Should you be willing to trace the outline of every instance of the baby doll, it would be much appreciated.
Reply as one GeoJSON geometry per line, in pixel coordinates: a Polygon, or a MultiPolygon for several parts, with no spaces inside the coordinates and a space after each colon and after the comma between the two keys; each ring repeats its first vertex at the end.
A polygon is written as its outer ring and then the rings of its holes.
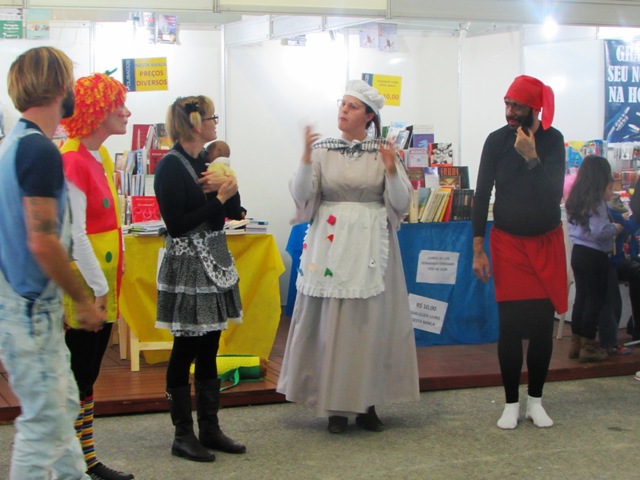
{"type": "Polygon", "coordinates": [[[210,171],[216,171],[224,175],[236,176],[234,172],[230,167],[230,162],[229,158],[230,154],[230,147],[225,141],[215,141],[206,146],[206,158],[209,163],[207,170],[210,171]]]}

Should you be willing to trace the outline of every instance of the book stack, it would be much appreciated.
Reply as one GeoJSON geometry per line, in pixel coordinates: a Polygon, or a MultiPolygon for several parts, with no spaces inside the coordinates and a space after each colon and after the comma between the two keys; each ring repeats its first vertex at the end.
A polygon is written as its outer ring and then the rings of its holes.
{"type": "Polygon", "coordinates": [[[265,220],[251,219],[246,226],[246,232],[249,233],[259,234],[263,234],[267,233],[268,227],[269,222],[265,220]]]}
{"type": "Polygon", "coordinates": [[[165,223],[161,220],[151,220],[147,221],[131,223],[127,228],[127,232],[136,236],[158,236],[163,235],[166,231],[165,223]]]}
{"type": "Polygon", "coordinates": [[[250,218],[247,218],[242,220],[229,220],[225,223],[224,230],[227,235],[248,234],[256,234],[267,233],[269,221],[250,218]]]}

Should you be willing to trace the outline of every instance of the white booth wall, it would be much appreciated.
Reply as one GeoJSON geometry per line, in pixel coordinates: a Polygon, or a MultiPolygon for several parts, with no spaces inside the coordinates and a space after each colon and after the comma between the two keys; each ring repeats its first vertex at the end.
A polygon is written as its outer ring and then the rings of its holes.
{"type": "MultiPolygon", "coordinates": [[[[132,113],[130,124],[163,122],[167,108],[179,95],[208,94],[214,101],[222,118],[217,132],[230,144],[232,165],[238,176],[243,203],[250,215],[268,220],[286,265],[290,266],[290,258],[285,251],[293,208],[287,185],[298,164],[302,147],[302,127],[309,123],[325,136],[339,135],[336,126],[336,101],[342,94],[345,80],[368,73],[402,76],[401,106],[386,106],[382,111],[383,124],[395,121],[434,125],[436,141],[453,142],[457,163],[469,165],[472,187],[475,183],[481,149],[486,135],[504,124],[503,96],[513,78],[522,73],[533,74],[556,89],[556,127],[570,140],[601,138],[604,107],[602,42],[597,40],[595,28],[561,29],[560,41],[547,42],[536,36],[537,29],[517,29],[512,32],[462,38],[417,31],[399,31],[396,53],[360,48],[357,32],[330,35],[326,32],[308,34],[306,47],[283,46],[279,40],[222,49],[223,37],[219,29],[182,25],[178,45],[149,45],[135,41],[131,23],[52,22],[50,40],[4,40],[0,56],[0,74],[4,80],[10,64],[19,53],[31,47],[44,44],[58,47],[68,53],[75,62],[77,76],[119,67],[115,77],[121,79],[122,58],[167,57],[170,90],[155,92],[131,92],[126,103],[132,113]]],[[[0,93],[7,128],[11,128],[19,116],[12,108],[5,84],[0,93]]],[[[131,142],[131,126],[128,135],[108,138],[106,145],[112,154],[129,149],[131,142]]],[[[281,278],[281,299],[285,304],[289,278],[288,270],[281,278]]]]}

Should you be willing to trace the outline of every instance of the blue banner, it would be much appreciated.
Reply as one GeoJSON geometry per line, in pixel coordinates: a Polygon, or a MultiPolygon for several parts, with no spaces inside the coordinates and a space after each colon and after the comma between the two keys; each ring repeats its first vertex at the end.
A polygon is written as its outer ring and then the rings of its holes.
{"type": "Polygon", "coordinates": [[[605,40],[605,120],[603,137],[607,142],[614,143],[640,141],[640,42],[627,42],[620,40],[605,40]]]}

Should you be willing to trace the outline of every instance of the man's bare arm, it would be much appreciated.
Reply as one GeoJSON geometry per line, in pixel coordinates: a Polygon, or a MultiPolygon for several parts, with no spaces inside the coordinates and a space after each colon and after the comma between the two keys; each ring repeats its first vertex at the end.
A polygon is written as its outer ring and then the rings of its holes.
{"type": "Polygon", "coordinates": [[[29,249],[47,277],[51,278],[59,286],[77,303],[80,322],[85,329],[92,330],[99,328],[103,320],[102,316],[86,293],[80,281],[71,268],[69,256],[59,239],[57,215],[57,202],[55,198],[41,197],[24,197],[23,202],[27,232],[27,241],[29,249]]]}

